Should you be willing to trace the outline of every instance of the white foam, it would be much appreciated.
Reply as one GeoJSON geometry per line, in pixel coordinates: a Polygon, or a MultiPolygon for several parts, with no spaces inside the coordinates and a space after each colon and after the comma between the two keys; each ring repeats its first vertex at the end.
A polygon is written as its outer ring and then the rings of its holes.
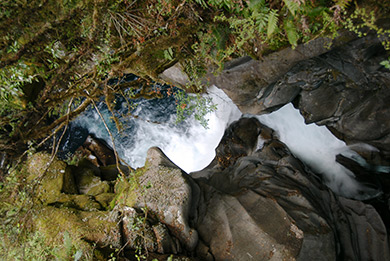
{"type": "MultiPolygon", "coordinates": [[[[145,120],[147,113],[143,115],[143,119],[132,119],[136,126],[136,131],[117,133],[113,122],[109,120],[109,112],[101,108],[101,112],[115,137],[115,143],[119,156],[134,168],[140,167],[145,164],[147,150],[153,146],[160,147],[170,159],[183,170],[188,173],[200,170],[207,166],[215,156],[215,149],[218,145],[228,125],[241,117],[241,112],[224,92],[213,85],[205,95],[211,98],[214,104],[218,104],[217,111],[205,115],[208,120],[208,130],[192,117],[187,118],[181,127],[175,124],[176,116],[172,114],[167,121],[158,124],[145,120]]],[[[272,128],[278,133],[280,140],[286,144],[292,152],[296,156],[316,172],[324,175],[327,185],[334,191],[342,196],[360,199],[368,198],[377,195],[377,191],[366,187],[356,181],[352,172],[342,166],[335,161],[336,155],[342,152],[346,155],[356,154],[347,147],[343,141],[339,140],[325,127],[312,124],[306,125],[298,110],[294,109],[292,105],[288,104],[273,113],[257,116],[262,123],[272,128]]],[[[105,140],[112,146],[110,138],[96,111],[90,111],[76,120],[78,124],[86,128],[98,137],[105,140]]],[[[260,150],[262,145],[260,141],[258,145],[260,150]]],[[[137,109],[141,110],[142,102],[137,109]]]]}
{"type": "Polygon", "coordinates": [[[340,195],[353,198],[360,199],[368,198],[377,193],[377,191],[364,186],[354,179],[354,174],[340,164],[335,161],[336,155],[342,152],[351,151],[344,142],[338,139],[324,126],[318,126],[314,124],[305,124],[304,119],[297,109],[295,109],[292,104],[288,104],[278,110],[269,114],[256,116],[262,123],[270,127],[276,131],[281,141],[285,143],[293,154],[300,159],[307,165],[316,172],[324,175],[326,184],[335,192],[340,195]]]}
{"type": "MultiPolygon", "coordinates": [[[[239,110],[223,91],[212,85],[205,96],[211,98],[213,103],[217,105],[217,110],[206,115],[206,119],[208,119],[208,128],[206,129],[197,121],[192,117],[187,118],[185,123],[186,129],[175,124],[176,119],[176,115],[171,115],[168,121],[156,124],[144,119],[134,119],[136,125],[136,132],[132,133],[117,133],[113,124],[109,119],[109,112],[106,110],[101,110],[106,122],[110,122],[110,129],[115,135],[115,143],[119,156],[134,168],[141,167],[145,164],[147,150],[151,147],[156,146],[160,148],[171,160],[183,170],[188,173],[200,170],[207,166],[215,158],[215,149],[218,145],[222,137],[227,126],[232,122],[240,118],[242,113],[239,110]],[[131,135],[131,137],[126,137],[126,135],[131,135]]],[[[99,116],[95,111],[90,111],[76,120],[79,125],[88,129],[88,131],[105,140],[112,146],[112,142],[106,129],[105,129],[99,116]]],[[[139,104],[139,110],[143,104],[139,104]]]]}
{"type": "Polygon", "coordinates": [[[216,111],[205,116],[208,120],[208,129],[203,128],[198,122],[193,119],[191,121],[191,126],[188,131],[188,135],[174,135],[172,142],[161,148],[167,156],[178,166],[188,173],[200,170],[207,166],[215,157],[215,148],[218,146],[226,128],[229,124],[241,117],[241,113],[239,110],[223,91],[219,89],[215,86],[211,86],[208,90],[208,94],[205,96],[212,98],[213,103],[217,105],[217,111],[216,111]]]}

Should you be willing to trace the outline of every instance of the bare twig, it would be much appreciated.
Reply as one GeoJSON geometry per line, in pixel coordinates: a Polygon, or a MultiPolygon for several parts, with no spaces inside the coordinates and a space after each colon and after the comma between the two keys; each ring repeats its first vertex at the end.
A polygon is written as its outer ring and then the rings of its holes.
{"type": "MultiPolygon", "coordinates": [[[[109,135],[112,142],[113,149],[115,157],[116,162],[116,166],[119,173],[123,176],[125,176],[125,175],[121,169],[120,166],[120,159],[117,152],[113,135],[112,134],[112,133],[108,127],[108,126],[104,118],[96,104],[94,100],[90,98],[87,99],[90,100],[98,114],[102,121],[109,135]]],[[[88,91],[85,92],[89,95],[88,91]]]]}

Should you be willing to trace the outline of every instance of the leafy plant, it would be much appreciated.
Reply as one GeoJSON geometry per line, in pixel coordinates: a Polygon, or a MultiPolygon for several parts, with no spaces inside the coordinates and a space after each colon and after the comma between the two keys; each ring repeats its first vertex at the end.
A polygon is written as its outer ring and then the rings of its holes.
{"type": "Polygon", "coordinates": [[[385,68],[390,70],[390,58],[387,60],[385,60],[380,63],[381,65],[385,67],[385,68]]]}
{"type": "MultiPolygon", "coordinates": [[[[365,8],[357,7],[352,14],[343,21],[343,23],[347,29],[355,33],[360,37],[366,36],[370,32],[374,32],[380,40],[385,50],[388,52],[390,51],[390,42],[388,39],[390,36],[390,29],[385,29],[378,25],[377,21],[378,17],[374,11],[369,11],[365,8]]],[[[383,66],[388,69],[390,69],[390,57],[389,60],[385,60],[380,63],[383,66]]],[[[347,11],[344,9],[344,15],[347,15],[347,11]]]]}
{"type": "Polygon", "coordinates": [[[206,117],[207,114],[216,110],[216,105],[213,104],[210,98],[201,97],[200,95],[187,95],[182,91],[178,91],[175,95],[177,106],[177,122],[179,122],[191,115],[193,115],[196,120],[205,128],[208,128],[208,120],[206,117]]]}

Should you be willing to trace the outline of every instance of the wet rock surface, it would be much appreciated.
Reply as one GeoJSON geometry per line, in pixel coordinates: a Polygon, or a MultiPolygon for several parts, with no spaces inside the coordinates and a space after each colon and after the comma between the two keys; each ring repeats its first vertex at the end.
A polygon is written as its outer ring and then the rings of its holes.
{"type": "Polygon", "coordinates": [[[194,213],[191,213],[192,199],[193,201],[191,182],[187,174],[183,172],[164,155],[160,149],[156,148],[150,148],[148,152],[147,160],[144,168],[140,170],[138,179],[139,185],[135,188],[131,186],[125,187],[120,194],[127,199],[121,204],[139,209],[147,209],[148,214],[154,217],[160,222],[166,225],[172,234],[180,240],[182,247],[191,252],[196,246],[198,240],[197,231],[191,228],[189,222],[189,217],[194,213]]]}
{"type": "Polygon", "coordinates": [[[387,103],[390,74],[377,64],[386,58],[377,39],[366,37],[329,52],[319,40],[306,47],[298,47],[296,51],[287,50],[272,55],[262,63],[244,58],[229,65],[222,75],[211,80],[228,94],[244,113],[260,114],[274,111],[290,101],[299,109],[307,121],[328,126],[336,135],[350,143],[365,142],[379,149],[366,149],[357,145],[356,149],[367,162],[363,165],[342,155],[337,156],[337,160],[356,174],[358,180],[382,187],[383,194],[378,198],[363,202],[337,196],[306,166],[291,154],[287,146],[278,140],[273,130],[263,125],[256,118],[243,118],[228,127],[216,151],[216,156],[206,169],[187,175],[174,164],[157,148],[151,148],[148,153],[146,166],[135,171],[122,166],[113,165],[115,156],[110,148],[93,140],[84,146],[91,159],[73,167],[45,153],[38,153],[26,160],[27,182],[41,181],[35,185],[36,208],[34,212],[34,228],[55,241],[61,241],[64,230],[68,230],[82,249],[92,249],[93,244],[100,248],[112,246],[134,252],[141,248],[151,252],[149,257],[165,260],[172,254],[181,260],[390,260],[388,227],[390,223],[389,194],[389,180],[382,175],[388,172],[390,149],[389,107],[387,103]]]}
{"type": "Polygon", "coordinates": [[[386,228],[380,216],[371,205],[337,196],[322,184],[320,180],[297,159],[292,155],[284,144],[277,140],[272,131],[253,118],[249,119],[244,118],[233,124],[226,130],[225,135],[218,148],[216,158],[227,158],[225,161],[214,162],[205,170],[192,174],[201,190],[201,198],[198,208],[198,218],[195,223],[199,234],[199,239],[209,248],[207,254],[212,255],[215,260],[296,260],[382,260],[390,257],[386,228]],[[245,140],[236,138],[244,131],[248,140],[253,140],[259,136],[258,142],[248,145],[245,140]],[[229,161],[230,157],[237,160],[229,161]]]}
{"type": "MultiPolygon", "coordinates": [[[[71,166],[55,157],[42,152],[33,155],[26,161],[27,182],[33,185],[35,189],[34,199],[36,203],[32,222],[35,231],[39,231],[47,238],[48,242],[61,242],[64,232],[68,234],[72,243],[86,253],[94,253],[94,260],[105,260],[104,254],[95,252],[94,248],[101,249],[112,247],[119,249],[125,249],[121,256],[126,257],[128,251],[141,251],[129,255],[142,255],[144,251],[151,252],[153,257],[159,260],[165,260],[171,255],[185,261],[190,259],[176,254],[190,254],[198,244],[197,231],[190,227],[189,221],[193,214],[190,209],[193,205],[192,190],[191,186],[195,184],[190,177],[173,164],[158,148],[150,148],[148,155],[148,161],[147,166],[131,173],[129,169],[126,176],[122,176],[116,180],[115,189],[112,181],[102,180],[102,172],[107,171],[107,167],[98,168],[89,161],[80,161],[78,166],[71,166]]],[[[113,176],[114,170],[110,170],[109,178],[113,176]]],[[[117,177],[121,175],[117,170],[117,177]]]]}
{"type": "MultiPolygon", "coordinates": [[[[240,109],[243,113],[260,114],[273,111],[290,102],[294,103],[304,117],[307,123],[314,123],[327,126],[335,135],[349,143],[363,142],[375,146],[386,160],[390,159],[390,124],[388,120],[390,116],[390,106],[387,101],[390,97],[390,71],[382,66],[380,62],[387,59],[387,55],[379,39],[374,35],[352,41],[329,51],[320,52],[321,48],[317,46],[318,50],[295,59],[285,56],[289,61],[288,65],[280,64],[280,60],[274,60],[270,57],[266,57],[264,61],[255,61],[251,60],[227,69],[219,76],[212,78],[212,82],[224,91],[240,109]],[[279,70],[268,71],[266,65],[272,68],[278,66],[279,70]],[[266,76],[262,75],[266,72],[266,76]]],[[[274,55],[282,55],[282,51],[274,55]]]]}
{"type": "Polygon", "coordinates": [[[46,180],[37,187],[38,197],[44,204],[37,206],[34,222],[35,228],[53,240],[60,240],[64,228],[75,236],[74,241],[84,249],[91,249],[91,241],[101,249],[110,245],[130,251],[147,250],[154,259],[165,260],[170,255],[188,260],[388,260],[390,256],[386,227],[376,209],[370,204],[337,196],[324,185],[318,177],[289,152],[287,147],[278,140],[273,130],[263,125],[255,118],[242,118],[229,126],[216,152],[216,156],[212,163],[204,170],[187,175],[174,164],[157,148],[149,148],[146,166],[124,177],[117,179],[114,193],[103,190],[97,195],[89,193],[88,184],[105,184],[100,177],[100,169],[90,164],[78,166],[79,172],[47,154],[37,153],[28,162],[27,169],[33,175],[41,175],[46,180]],[[67,167],[77,191],[64,190],[64,171],[67,167]],[[53,193],[47,190],[49,182],[53,193]],[[46,171],[46,167],[51,160],[52,164],[46,171]],[[110,206],[115,206],[109,211],[105,210],[110,206]],[[82,234],[85,240],[78,240],[82,234]]]}
{"type": "Polygon", "coordinates": [[[114,164],[116,164],[116,160],[115,155],[112,149],[107,145],[105,141],[95,137],[94,135],[89,134],[85,140],[82,146],[78,148],[76,152],[87,158],[91,162],[98,167],[103,166],[108,166],[114,164]]]}

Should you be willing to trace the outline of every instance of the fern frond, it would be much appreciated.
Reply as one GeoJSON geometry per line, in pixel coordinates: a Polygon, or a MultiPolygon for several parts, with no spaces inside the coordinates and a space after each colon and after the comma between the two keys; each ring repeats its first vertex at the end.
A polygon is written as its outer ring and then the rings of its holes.
{"type": "Polygon", "coordinates": [[[298,12],[299,8],[300,8],[298,3],[291,0],[283,0],[285,4],[289,10],[291,14],[295,15],[298,12]]]}
{"type": "Polygon", "coordinates": [[[252,11],[256,11],[261,10],[264,6],[265,8],[265,0],[250,0],[249,3],[249,9],[252,11]]]}
{"type": "Polygon", "coordinates": [[[297,29],[292,21],[286,21],[284,25],[284,28],[289,42],[292,46],[293,50],[296,47],[299,39],[299,36],[297,32],[297,29]]]}
{"type": "Polygon", "coordinates": [[[350,4],[351,0],[337,0],[335,4],[336,5],[340,6],[341,8],[345,8],[350,4]]]}
{"type": "Polygon", "coordinates": [[[274,32],[277,28],[278,16],[277,10],[274,10],[274,9],[270,11],[268,17],[267,37],[269,38],[274,32]]]}

